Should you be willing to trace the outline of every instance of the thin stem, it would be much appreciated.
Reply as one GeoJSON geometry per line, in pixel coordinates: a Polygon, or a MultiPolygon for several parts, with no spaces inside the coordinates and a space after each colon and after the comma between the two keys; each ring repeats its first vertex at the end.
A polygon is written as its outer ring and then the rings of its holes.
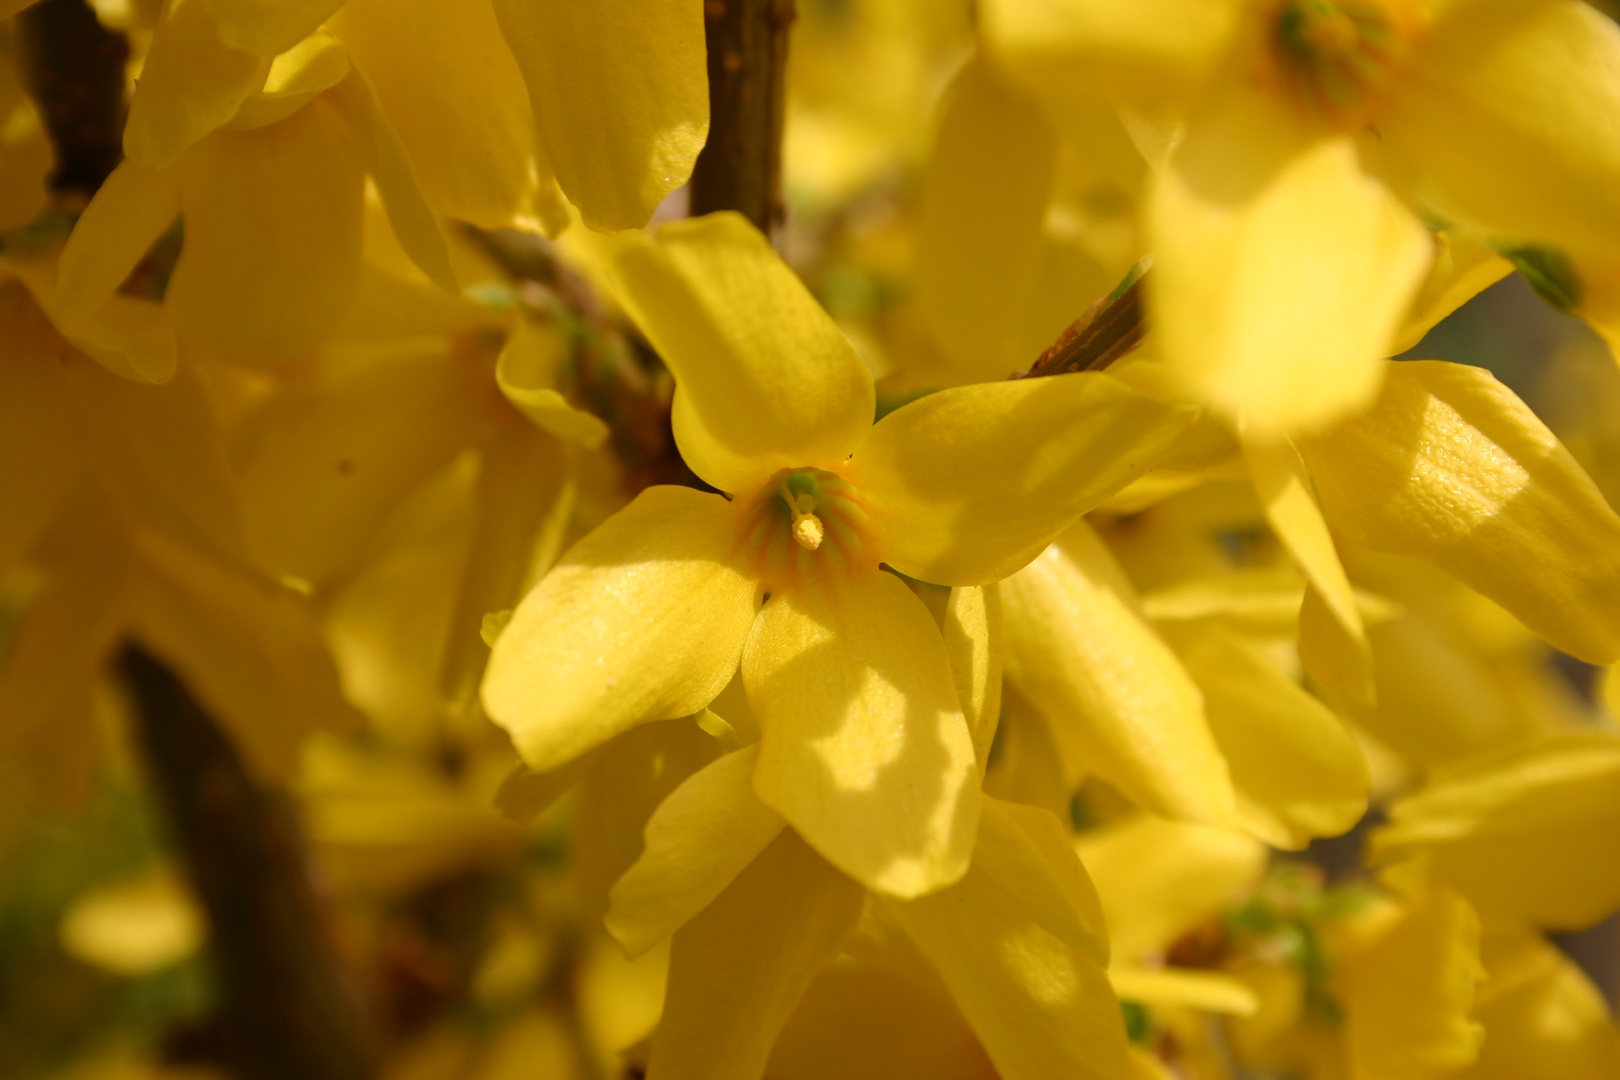
{"type": "Polygon", "coordinates": [[[781,190],[781,149],[785,103],[785,75],[789,28],[795,16],[795,0],[707,0],[704,6],[710,95],[710,126],[708,140],[698,159],[690,183],[690,211],[694,216],[726,209],[740,211],[768,236],[780,224],[784,211],[781,190]]]}
{"type": "Polygon", "coordinates": [[[1141,341],[1146,331],[1142,297],[1146,275],[1145,271],[1121,291],[1098,300],[1059,336],[1056,342],[1041,354],[1028,371],[1015,377],[1036,377],[1091,370],[1102,370],[1134,349],[1141,341]]]}
{"type": "Polygon", "coordinates": [[[37,105],[55,151],[57,165],[49,180],[52,191],[89,199],[122,159],[122,136],[126,112],[125,67],[130,52],[125,37],[101,27],[93,10],[82,0],[41,0],[16,16],[19,65],[24,83],[37,105]]]}

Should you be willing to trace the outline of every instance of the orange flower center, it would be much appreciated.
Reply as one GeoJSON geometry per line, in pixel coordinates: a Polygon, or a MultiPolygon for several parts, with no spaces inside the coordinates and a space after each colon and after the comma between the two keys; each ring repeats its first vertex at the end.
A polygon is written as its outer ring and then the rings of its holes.
{"type": "Polygon", "coordinates": [[[1365,122],[1368,110],[1409,50],[1418,19],[1408,0],[1285,0],[1277,8],[1270,28],[1269,59],[1283,90],[1310,113],[1346,127],[1365,122]]]}
{"type": "Polygon", "coordinates": [[[771,591],[813,574],[846,571],[858,565],[866,548],[867,512],[853,484],[838,474],[808,467],[778,471],[743,507],[745,547],[753,561],[757,573],[771,591]]]}

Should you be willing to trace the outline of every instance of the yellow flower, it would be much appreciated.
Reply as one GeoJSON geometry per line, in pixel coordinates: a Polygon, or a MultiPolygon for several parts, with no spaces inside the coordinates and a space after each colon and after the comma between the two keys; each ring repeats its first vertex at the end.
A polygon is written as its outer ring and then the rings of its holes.
{"type": "Polygon", "coordinates": [[[1189,411],[1145,397],[1104,374],[966,387],[930,395],[874,423],[872,379],[844,338],[764,241],[741,217],[725,214],[674,225],[627,248],[616,263],[625,304],[676,375],[673,421],[677,445],[696,474],[732,498],[685,488],[653,487],[575,546],[519,607],[494,649],[483,691],[486,711],[510,732],[529,766],[545,771],[643,721],[693,714],[714,698],[738,666],[763,731],[756,784],[759,793],[836,866],[880,891],[911,897],[954,881],[965,871],[978,809],[973,755],[942,643],[927,610],[885,566],[924,582],[971,585],[997,580],[1027,562],[1066,524],[1143,470],[1188,421],[1189,411]]]}
{"type": "Polygon", "coordinates": [[[1431,259],[1424,214],[1508,241],[1612,254],[1620,244],[1620,151],[1611,135],[1620,113],[1620,29],[1582,2],[1426,3],[1415,0],[1285,0],[1273,3],[1179,0],[1120,5],[1104,0],[995,0],[984,7],[983,39],[1009,75],[1059,116],[1097,108],[1099,95],[1120,102],[1126,126],[1160,169],[1147,196],[1145,216],[1155,257],[1154,313],[1168,360],[1200,396],[1270,432],[1313,430],[1372,401],[1396,328],[1431,259]]]}

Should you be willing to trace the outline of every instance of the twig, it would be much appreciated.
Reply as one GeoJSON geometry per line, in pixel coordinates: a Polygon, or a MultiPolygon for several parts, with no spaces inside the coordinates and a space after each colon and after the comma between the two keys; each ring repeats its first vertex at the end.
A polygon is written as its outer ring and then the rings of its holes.
{"type": "Polygon", "coordinates": [[[1146,331],[1142,299],[1146,272],[1127,278],[1128,283],[1123,289],[1096,301],[1045,350],[1027,372],[1013,374],[1015,378],[1039,377],[1073,372],[1102,370],[1129,353],[1140,343],[1146,331]]]}
{"type": "Polygon", "coordinates": [[[88,199],[122,159],[122,136],[126,114],[125,67],[130,51],[124,36],[104,29],[85,0],[42,0],[21,12],[16,19],[19,65],[23,81],[37,105],[56,153],[56,167],[49,181],[52,191],[88,199]]]}
{"type": "Polygon", "coordinates": [[[292,798],[253,783],[231,743],[171,670],[137,645],[126,643],[119,663],[132,695],[138,736],[150,775],[163,800],[194,887],[207,913],[221,1000],[202,1050],[245,1080],[364,1080],[374,1073],[355,998],[342,973],[315,899],[292,798]]]}
{"type": "Polygon", "coordinates": [[[785,74],[789,28],[795,16],[795,0],[707,0],[704,5],[710,94],[710,130],[690,180],[690,211],[694,216],[725,209],[740,211],[768,236],[781,221],[784,211],[780,188],[780,165],[785,96],[785,74]]]}

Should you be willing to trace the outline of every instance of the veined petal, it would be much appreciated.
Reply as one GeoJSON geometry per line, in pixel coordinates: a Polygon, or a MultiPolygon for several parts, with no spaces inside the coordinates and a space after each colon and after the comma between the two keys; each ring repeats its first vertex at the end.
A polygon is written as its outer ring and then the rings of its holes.
{"type": "Polygon", "coordinates": [[[1008,676],[1020,693],[1044,713],[1072,772],[1096,773],[1143,807],[1172,818],[1223,823],[1233,811],[1233,793],[1226,766],[1205,720],[1201,695],[1175,656],[1134,610],[1132,595],[1120,569],[1088,525],[1081,521],[1032,563],[1002,583],[1008,676]]]}
{"type": "Polygon", "coordinates": [[[1425,558],[1504,606],[1557,647],[1591,663],[1606,664],[1620,658],[1620,520],[1566,449],[1520,400],[1483,369],[1434,361],[1391,363],[1384,390],[1370,413],[1300,445],[1324,512],[1337,532],[1359,546],[1425,558]]]}
{"type": "Polygon", "coordinates": [[[779,469],[812,466],[834,471],[871,426],[875,400],[871,375],[836,325],[756,229],[739,214],[727,212],[665,225],[654,238],[639,238],[624,249],[615,263],[622,303],[674,373],[677,384],[673,406],[674,434],[683,457],[698,475],[725,492],[750,493],[779,469]]]}
{"type": "Polygon", "coordinates": [[[672,935],[713,901],[776,837],[785,825],[784,819],[755,796],[752,785],[759,750],[756,744],[720,758],[685,781],[658,807],[646,825],[643,855],[612,888],[606,926],[631,960],[672,935]]]}
{"type": "Polygon", "coordinates": [[[1151,193],[1147,214],[1156,254],[1151,308],[1166,359],[1194,392],[1229,415],[1245,417],[1259,434],[1311,430],[1367,404],[1376,393],[1383,358],[1432,256],[1427,232],[1417,218],[1362,167],[1350,137],[1314,139],[1284,104],[1252,93],[1232,93],[1215,112],[1194,122],[1151,193]]]}
{"type": "Polygon", "coordinates": [[[1487,977],[1479,956],[1480,921],[1463,897],[1439,890],[1428,896],[1367,949],[1352,955],[1347,980],[1346,1034],[1350,1058],[1357,1077],[1397,1078],[1445,1075],[1474,1061],[1485,1032],[1470,1016],[1477,987],[1487,977]]]}
{"type": "Polygon", "coordinates": [[[1620,906],[1620,744],[1609,735],[1570,735],[1525,748],[1475,758],[1466,765],[1449,770],[1426,789],[1393,805],[1391,825],[1373,833],[1369,857],[1379,864],[1422,855],[1430,880],[1467,895],[1487,918],[1522,921],[1548,929],[1577,929],[1593,924],[1620,906]]]}
{"type": "Polygon", "coordinates": [[[534,125],[521,72],[501,35],[490,0],[349,0],[328,27],[347,44],[362,68],[409,155],[425,199],[441,213],[491,229],[511,222],[529,187],[529,163],[533,155],[534,125]]]}
{"type": "MultiPolygon", "coordinates": [[[[291,48],[313,31],[343,4],[344,0],[206,0],[222,41],[231,47],[261,56],[272,56],[291,48]]],[[[199,0],[189,0],[200,7],[199,0]]]]}
{"type": "Polygon", "coordinates": [[[664,1013],[653,1039],[647,1080],[759,1080],[775,1038],[817,973],[834,959],[860,917],[863,895],[860,887],[823,861],[791,829],[781,833],[705,910],[674,935],[664,1013]]]}
{"type": "MultiPolygon", "coordinates": [[[[947,890],[907,902],[889,901],[886,907],[936,968],[1004,1080],[1048,1080],[1053,1077],[1125,1079],[1132,1076],[1118,1004],[1099,959],[1100,927],[1082,927],[1073,909],[1054,901],[1056,867],[1033,842],[1009,805],[986,800],[975,861],[965,877],[947,890]]],[[[1083,882],[1085,873],[1076,863],[1071,871],[1083,882]]]]}
{"type": "Polygon", "coordinates": [[[961,877],[969,860],[980,805],[973,743],[956,697],[948,654],[931,614],[900,580],[882,571],[867,571],[774,595],[759,616],[741,662],[749,702],[762,728],[755,788],[761,798],[785,817],[827,859],[871,889],[909,898],[942,887],[961,877]]]}
{"type": "Polygon", "coordinates": [[[1057,138],[1037,106],[1006,85],[983,57],[969,61],[949,91],[923,189],[915,284],[919,306],[940,348],[948,355],[961,381],[999,379],[1033,359],[1016,354],[1041,262],[1041,229],[1055,174],[1057,138]]]}
{"type": "Polygon", "coordinates": [[[1242,4],[1228,0],[1144,0],[1123,4],[1102,0],[986,0],[979,12],[981,31],[991,52],[1013,77],[1026,84],[1056,111],[1081,96],[1105,93],[1138,103],[1152,103],[1183,94],[1203,81],[1228,48],[1245,12],[1242,4]]]}
{"type": "Polygon", "coordinates": [[[179,334],[198,346],[241,359],[278,360],[305,354],[331,336],[344,316],[359,279],[364,167],[346,134],[323,100],[316,100],[282,122],[251,131],[218,131],[193,149],[186,160],[182,200],[186,238],[164,299],[179,334]]]}
{"type": "Polygon", "coordinates": [[[1000,580],[1030,562],[1059,532],[1151,466],[1196,416],[1196,410],[1156,400],[1103,373],[1082,373],[960,387],[931,394],[888,414],[859,445],[845,472],[867,499],[880,559],[908,576],[937,584],[968,585],[1000,580]]]}
{"type": "Polygon", "coordinates": [[[595,0],[588,4],[538,4],[523,0],[495,0],[495,14],[527,85],[541,144],[562,188],[592,228],[611,230],[645,226],[653,211],[668,193],[686,182],[708,133],[707,70],[703,5],[696,0],[595,0]]]}
{"type": "Polygon", "coordinates": [[[1250,476],[1267,520],[1310,583],[1300,619],[1300,653],[1307,669],[1319,682],[1359,704],[1371,705],[1374,697],[1371,650],[1352,588],[1336,551],[1331,534],[1309,490],[1303,463],[1292,443],[1244,440],[1243,448],[1250,476]]]}
{"type": "Polygon", "coordinates": [[[1257,836],[1276,847],[1298,850],[1317,837],[1340,835],[1356,823],[1365,811],[1370,787],[1369,769],[1360,747],[1335,714],[1241,641],[1212,627],[1191,633],[1182,659],[1203,692],[1209,723],[1238,793],[1238,819],[1257,836]]]}
{"type": "Polygon", "coordinates": [[[958,701],[963,709],[973,743],[981,777],[987,764],[1000,715],[1003,665],[1002,628],[1002,608],[998,586],[964,586],[953,589],[947,602],[942,632],[956,685],[958,701]]]}
{"type": "Polygon", "coordinates": [[[58,268],[56,295],[64,318],[80,320],[117,291],[161,234],[173,223],[180,211],[182,171],[176,166],[153,170],[128,158],[114,169],[86,207],[63,247],[58,268]]]}
{"type": "Polygon", "coordinates": [[[1440,214],[1510,238],[1613,253],[1620,248],[1620,142],[1615,136],[1620,107],[1620,31],[1608,18],[1579,0],[1522,4],[1459,3],[1423,35],[1403,80],[1390,88],[1388,104],[1374,121],[1386,144],[1410,162],[1419,191],[1440,214]]]}
{"type": "Polygon", "coordinates": [[[633,502],[575,545],[517,608],[493,649],[481,692],[487,714],[510,733],[524,760],[536,771],[547,770],[637,724],[695,713],[713,699],[733,675],[754,617],[756,584],[730,563],[737,539],[734,521],[721,497],[681,487],[661,486],[645,489],[633,502]]]}
{"type": "Polygon", "coordinates": [[[262,86],[269,67],[269,59],[235,49],[221,40],[211,15],[209,0],[177,0],[155,30],[130,106],[124,137],[124,150],[130,159],[154,169],[174,163],[184,150],[231,119],[243,102],[262,86]]]}

